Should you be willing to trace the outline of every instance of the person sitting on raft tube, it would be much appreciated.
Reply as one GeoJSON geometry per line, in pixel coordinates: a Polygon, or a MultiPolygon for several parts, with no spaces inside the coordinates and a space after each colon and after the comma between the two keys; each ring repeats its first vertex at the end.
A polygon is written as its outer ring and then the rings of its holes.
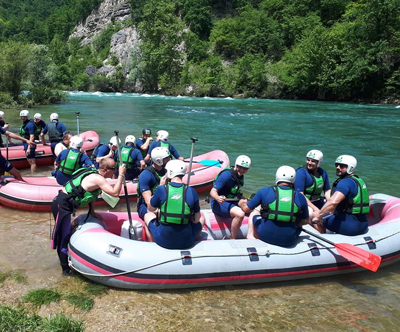
{"type": "MultiPolygon", "coordinates": [[[[18,169],[17,169],[0,153],[0,168],[3,172],[7,172],[11,174],[16,179],[20,181],[24,181],[18,169]]],[[[27,139],[17,135],[7,130],[3,127],[0,127],[0,133],[7,136],[7,139],[12,138],[18,140],[20,140],[29,146],[30,145],[35,145],[35,143],[31,142],[27,139]]]]}
{"type": "Polygon", "coordinates": [[[323,160],[323,153],[318,150],[310,150],[306,156],[306,165],[296,170],[296,176],[294,184],[294,189],[305,195],[309,208],[310,222],[314,216],[318,214],[320,210],[330,196],[331,190],[327,172],[322,168],[320,166],[323,160]],[[324,196],[320,195],[324,192],[324,196]]]}
{"type": "Polygon", "coordinates": [[[61,185],[65,185],[71,178],[73,173],[77,170],[83,167],[95,167],[87,154],[80,151],[83,145],[83,139],[78,136],[73,136],[70,140],[70,145],[68,149],[62,151],[57,157],[54,163],[57,170],[55,172],[57,183],[61,185]]]}
{"type": "MultiPolygon", "coordinates": [[[[101,144],[97,146],[90,157],[92,161],[96,168],[99,168],[99,164],[102,158],[112,158],[114,159],[115,152],[118,148],[117,137],[113,136],[110,140],[108,144],[101,144]]],[[[121,145],[121,141],[118,137],[119,145],[121,145]]]]}
{"type": "MultiPolygon", "coordinates": [[[[132,135],[127,135],[125,141],[125,145],[121,147],[122,164],[123,162],[127,169],[125,177],[126,180],[132,180],[138,177],[140,173],[145,167],[146,165],[143,159],[142,155],[139,150],[135,148],[136,144],[136,138],[132,135]]],[[[117,167],[120,163],[119,155],[119,151],[116,151],[114,159],[117,161],[117,167]]],[[[116,178],[118,175],[118,170],[116,173],[116,178]]]]}
{"type": "Polygon", "coordinates": [[[265,187],[260,189],[250,201],[246,203],[246,199],[238,202],[243,211],[247,213],[254,210],[249,217],[247,238],[252,239],[257,238],[263,241],[271,244],[285,247],[293,245],[298,238],[301,231],[300,226],[304,225],[309,223],[309,216],[307,202],[304,195],[294,189],[292,184],[295,182],[296,172],[291,166],[280,166],[276,173],[276,186],[265,187]],[[254,209],[261,204],[261,209],[258,211],[254,209]]]}
{"type": "Polygon", "coordinates": [[[244,218],[245,214],[238,206],[238,202],[242,197],[241,189],[244,184],[244,176],[248,171],[251,165],[251,159],[247,156],[241,155],[236,159],[235,166],[226,168],[220,172],[214,180],[213,187],[210,192],[212,212],[220,217],[229,218],[233,218],[230,233],[230,239],[236,239],[240,227],[244,218]]]}
{"type": "Polygon", "coordinates": [[[341,155],[335,160],[336,174],[339,178],[334,183],[332,187],[332,196],[323,207],[317,216],[312,219],[313,223],[317,222],[325,228],[333,232],[345,235],[353,236],[365,233],[368,227],[367,215],[369,212],[369,194],[365,183],[361,178],[354,174],[357,164],[356,158],[350,155],[341,155]],[[322,217],[333,212],[331,216],[324,218],[322,217]]]}
{"type": "Polygon", "coordinates": [[[169,133],[167,131],[163,130],[159,130],[156,137],[156,141],[151,144],[147,154],[144,160],[145,160],[146,164],[150,159],[152,150],[157,147],[166,147],[169,151],[171,155],[172,156],[176,159],[182,160],[182,162],[185,158],[181,157],[175,147],[173,146],[168,142],[167,141],[169,137],[169,133]]]}
{"type": "MultiPolygon", "coordinates": [[[[142,131],[142,137],[137,140],[136,145],[137,149],[141,152],[143,159],[144,160],[148,153],[148,151],[150,147],[150,145],[153,141],[153,139],[151,135],[151,129],[147,128],[144,128],[142,131]]],[[[146,162],[144,162],[148,165],[152,164],[151,163],[151,159],[150,159],[146,162]]]]}
{"type": "Polygon", "coordinates": [[[166,164],[167,175],[169,183],[158,187],[150,201],[148,208],[149,212],[145,216],[145,222],[155,242],[160,246],[169,249],[185,249],[193,246],[195,241],[198,237],[204,225],[204,218],[201,219],[199,199],[196,191],[192,188],[183,184],[182,179],[186,173],[186,163],[180,160],[171,160],[166,164]],[[155,213],[159,209],[159,218],[155,213]]]}
{"type": "MultiPolygon", "coordinates": [[[[164,185],[167,179],[165,166],[171,159],[169,150],[165,147],[158,147],[152,150],[152,165],[148,166],[143,170],[139,176],[137,190],[138,198],[137,207],[137,211],[140,218],[144,221],[145,216],[148,211],[148,207],[150,204],[150,200],[159,185],[164,185]]],[[[147,238],[151,238],[151,234],[146,226],[145,229],[147,238]]]]}
{"type": "Polygon", "coordinates": [[[98,171],[92,167],[79,169],[73,173],[71,180],[66,183],[65,188],[66,193],[60,191],[52,203],[52,211],[55,221],[55,225],[52,240],[52,249],[57,249],[58,255],[64,276],[74,275],[73,271],[69,268],[68,261],[68,245],[70,237],[71,225],[71,215],[75,209],[89,205],[89,214],[98,219],[102,220],[102,216],[94,212],[94,203],[101,191],[114,197],[118,197],[120,193],[126,169],[124,165],[119,166],[119,176],[114,186],[110,185],[106,178],[111,178],[115,172],[115,161],[110,158],[105,158],[101,160],[98,171]]]}

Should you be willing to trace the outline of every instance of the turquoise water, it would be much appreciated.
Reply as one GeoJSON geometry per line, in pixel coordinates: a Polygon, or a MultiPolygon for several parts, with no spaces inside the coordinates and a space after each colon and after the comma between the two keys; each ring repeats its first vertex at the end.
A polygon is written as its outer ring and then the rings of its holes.
{"type": "Polygon", "coordinates": [[[392,106],[318,102],[245,99],[241,100],[208,98],[170,97],[155,95],[96,93],[83,93],[77,92],[71,94],[69,103],[38,108],[46,121],[52,112],[59,112],[60,120],[66,124],[68,129],[77,130],[77,120],[75,112],[80,112],[79,121],[80,131],[92,129],[98,132],[102,142],[107,142],[117,129],[124,138],[128,133],[140,138],[142,127],[150,127],[154,135],[157,130],[164,129],[170,133],[170,141],[184,157],[190,156],[191,144],[191,137],[199,138],[194,150],[197,154],[216,149],[224,150],[229,156],[232,164],[240,153],[249,155],[252,160],[252,166],[246,177],[245,190],[250,193],[263,186],[273,184],[276,170],[279,166],[286,164],[296,168],[304,164],[306,153],[311,149],[319,149],[325,154],[322,167],[326,169],[333,183],[335,179],[334,161],[339,154],[352,154],[358,159],[357,173],[365,180],[371,193],[381,192],[396,195],[400,182],[397,172],[400,168],[398,153],[400,149],[400,139],[395,133],[400,124],[400,108],[392,106]]]}
{"type": "MultiPolygon", "coordinates": [[[[296,167],[303,165],[307,151],[314,148],[322,150],[325,155],[323,165],[334,182],[334,161],[339,154],[353,154],[358,161],[357,173],[365,180],[371,194],[380,192],[398,196],[400,181],[398,174],[400,141],[396,134],[400,121],[400,108],[391,106],[295,101],[244,99],[246,100],[152,96],[134,94],[72,93],[69,103],[36,108],[30,113],[41,112],[46,121],[52,112],[59,112],[61,121],[71,130],[77,131],[76,112],[80,112],[79,121],[80,131],[93,130],[98,132],[102,142],[107,142],[117,129],[123,137],[131,133],[139,138],[143,127],[150,127],[154,133],[161,128],[170,132],[170,141],[184,157],[189,157],[191,148],[191,136],[199,139],[195,146],[195,155],[220,148],[229,154],[232,164],[239,154],[248,154],[252,160],[252,167],[246,175],[246,192],[251,193],[263,186],[274,184],[275,170],[284,163],[296,167]]],[[[242,286],[158,292],[141,292],[110,290],[84,319],[97,320],[97,325],[89,324],[87,331],[97,331],[106,326],[113,330],[164,331],[166,326],[175,331],[203,331],[206,329],[220,331],[396,331],[400,322],[399,300],[400,288],[400,268],[398,264],[378,270],[321,279],[242,286]]],[[[9,216],[0,222],[0,266],[19,269],[28,274],[30,283],[36,287],[56,287],[68,282],[61,278],[56,252],[49,249],[49,214],[32,213],[1,208],[0,214],[9,216]],[[9,245],[10,241],[30,250],[28,254],[9,245]],[[32,236],[22,238],[19,227],[32,236]]],[[[19,111],[6,111],[7,120],[13,129],[19,127],[19,111]]]]}

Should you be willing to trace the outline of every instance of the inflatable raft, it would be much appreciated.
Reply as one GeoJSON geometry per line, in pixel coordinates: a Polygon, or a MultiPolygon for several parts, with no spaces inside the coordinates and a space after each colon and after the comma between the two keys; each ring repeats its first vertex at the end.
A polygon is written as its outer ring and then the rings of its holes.
{"type": "MultiPolygon", "coordinates": [[[[307,233],[302,232],[296,244],[292,247],[287,248],[271,245],[258,240],[239,239],[235,240],[222,240],[229,232],[230,224],[229,220],[217,219],[210,210],[202,212],[207,221],[202,234],[202,241],[197,242],[193,247],[183,250],[166,250],[154,243],[144,242],[141,222],[136,214],[132,215],[136,236],[141,240],[131,240],[120,235],[124,231],[123,222],[128,219],[127,213],[103,213],[104,222],[100,222],[96,219],[90,218],[83,224],[86,214],[78,217],[79,225],[71,238],[69,246],[70,266],[89,279],[108,286],[130,289],[161,289],[199,287],[223,285],[255,283],[318,277],[360,271],[367,273],[373,273],[344,258],[335,247],[307,233]]],[[[348,243],[364,251],[369,255],[374,254],[382,257],[381,267],[399,261],[400,253],[400,199],[395,197],[382,194],[371,195],[371,210],[368,216],[370,226],[367,233],[359,236],[348,237],[337,234],[321,234],[320,236],[335,243],[348,243]]],[[[245,219],[238,235],[243,237],[247,232],[247,221],[245,219]]],[[[316,232],[312,227],[305,226],[306,231],[316,232]]]]}
{"type": "MultiPolygon", "coordinates": [[[[54,177],[24,177],[25,182],[15,180],[13,177],[4,177],[0,183],[0,204],[15,209],[42,212],[51,210],[51,203],[60,190],[64,190],[63,186],[58,185],[54,177]]],[[[193,157],[193,161],[190,179],[190,185],[199,193],[205,192],[211,190],[213,180],[222,169],[229,166],[229,158],[225,152],[220,150],[216,150],[193,157]]],[[[127,181],[127,186],[128,198],[131,202],[137,200],[137,180],[127,181]]],[[[95,203],[97,205],[106,205],[107,203],[99,196],[95,203]]],[[[122,202],[126,201],[123,187],[119,196],[122,202]]],[[[108,179],[113,186],[117,180],[108,179]]],[[[183,179],[186,184],[187,178],[187,174],[183,179]]],[[[186,160],[187,164],[190,163],[186,160]]]]}
{"type": "MultiPolygon", "coordinates": [[[[29,168],[30,166],[27,160],[23,145],[22,144],[10,145],[8,148],[8,159],[14,167],[18,169],[29,168]]],[[[47,142],[45,146],[41,143],[37,143],[36,150],[36,162],[37,166],[52,165],[54,162],[54,158],[51,151],[50,142],[47,142]]],[[[89,156],[91,155],[95,148],[99,143],[99,138],[98,134],[94,131],[85,131],[87,132],[82,132],[79,136],[83,138],[84,141],[83,148],[89,156]]],[[[7,159],[7,148],[1,148],[1,154],[7,159]]]]}

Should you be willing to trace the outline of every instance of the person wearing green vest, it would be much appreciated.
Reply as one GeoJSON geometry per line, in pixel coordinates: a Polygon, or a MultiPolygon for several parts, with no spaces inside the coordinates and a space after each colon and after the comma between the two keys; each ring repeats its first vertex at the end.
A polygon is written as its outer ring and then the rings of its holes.
{"type": "Polygon", "coordinates": [[[148,208],[148,212],[145,216],[144,221],[152,236],[154,241],[160,246],[169,249],[185,249],[193,246],[203,227],[205,219],[201,217],[199,200],[196,190],[182,183],[182,179],[186,173],[186,163],[180,160],[170,160],[165,167],[167,172],[168,183],[158,187],[150,201],[148,208]]]}
{"type": "Polygon", "coordinates": [[[156,137],[156,141],[151,144],[146,156],[144,160],[146,163],[150,161],[151,155],[152,150],[157,147],[166,147],[169,151],[172,157],[176,158],[174,159],[184,160],[184,158],[180,156],[178,152],[174,146],[168,142],[169,134],[167,131],[163,130],[159,130],[156,137]]]}
{"type": "Polygon", "coordinates": [[[80,169],[74,172],[70,181],[65,184],[65,193],[61,191],[54,199],[52,203],[52,211],[55,221],[55,225],[52,238],[52,249],[57,249],[58,254],[63,273],[63,275],[68,276],[74,274],[68,265],[68,246],[71,228],[71,215],[75,209],[89,205],[89,214],[98,219],[102,219],[101,215],[97,214],[94,210],[94,203],[99,194],[103,191],[107,194],[117,198],[121,190],[126,169],[124,165],[119,166],[119,176],[114,186],[110,185],[105,178],[111,178],[115,172],[115,161],[110,158],[105,158],[101,160],[98,171],[92,167],[80,169]]]}
{"type": "Polygon", "coordinates": [[[336,174],[339,178],[334,183],[332,187],[332,196],[322,208],[317,216],[312,219],[312,223],[316,223],[333,232],[345,235],[353,236],[365,233],[368,228],[367,214],[369,213],[369,195],[366,184],[361,178],[354,174],[357,164],[356,158],[350,155],[341,155],[335,160],[336,174]]]}
{"type": "MultiPolygon", "coordinates": [[[[153,137],[151,135],[151,129],[147,128],[144,128],[142,131],[142,137],[137,140],[136,143],[137,148],[141,153],[144,160],[148,152],[150,145],[153,141],[153,137]]],[[[146,163],[146,165],[150,165],[151,163],[151,159],[149,159],[146,163]]]]}
{"type": "MultiPolygon", "coordinates": [[[[141,153],[136,147],[136,138],[132,135],[127,135],[125,141],[125,145],[121,147],[121,151],[116,150],[114,158],[119,166],[120,162],[124,163],[127,169],[127,172],[125,176],[126,180],[132,180],[138,177],[140,173],[146,166],[141,153]],[[121,153],[121,159],[119,154],[119,153],[121,153]]],[[[118,172],[116,172],[116,176],[118,176],[118,172]]]]}
{"type": "Polygon", "coordinates": [[[292,246],[297,240],[301,231],[301,226],[309,223],[309,216],[307,202],[304,195],[294,189],[293,184],[295,182],[296,172],[292,167],[284,165],[278,168],[276,175],[276,186],[265,187],[260,189],[250,201],[243,200],[239,201],[239,205],[245,213],[252,211],[249,217],[247,238],[250,239],[258,238],[263,241],[268,243],[285,247],[292,246]],[[256,209],[260,205],[261,209],[256,209]]]}

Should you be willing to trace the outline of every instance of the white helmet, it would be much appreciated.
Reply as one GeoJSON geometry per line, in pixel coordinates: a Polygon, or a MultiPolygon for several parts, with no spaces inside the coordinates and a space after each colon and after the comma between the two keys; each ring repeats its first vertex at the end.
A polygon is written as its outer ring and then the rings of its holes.
{"type": "Polygon", "coordinates": [[[120,145],[121,143],[121,141],[118,137],[118,142],[117,144],[117,140],[116,136],[114,136],[110,138],[109,145],[116,146],[120,145]]]}
{"type": "Polygon", "coordinates": [[[130,143],[132,143],[134,145],[136,144],[136,140],[135,136],[131,135],[128,135],[125,140],[125,144],[130,143]]]}
{"type": "Polygon", "coordinates": [[[2,111],[0,111],[0,118],[3,118],[4,120],[5,113],[2,111]]]}
{"type": "Polygon", "coordinates": [[[39,113],[35,113],[34,118],[34,119],[38,119],[41,120],[42,119],[42,115],[39,113]]]}
{"type": "Polygon", "coordinates": [[[307,153],[306,157],[311,159],[316,160],[318,161],[317,166],[318,167],[319,167],[323,160],[323,153],[321,151],[317,150],[311,150],[307,153]]]}
{"type": "Polygon", "coordinates": [[[71,136],[70,142],[70,146],[71,148],[75,148],[78,149],[82,147],[83,143],[83,139],[81,137],[77,136],[73,136],[72,138],[71,136]]]}
{"type": "Polygon", "coordinates": [[[276,184],[280,183],[278,182],[283,182],[294,183],[296,175],[296,172],[294,168],[289,166],[285,166],[287,165],[279,167],[276,173],[276,184]]]}
{"type": "Polygon", "coordinates": [[[357,166],[357,162],[356,158],[350,155],[342,155],[336,158],[338,159],[335,160],[335,164],[337,163],[347,165],[347,173],[350,174],[354,173],[355,170],[357,166]]]}
{"type": "Polygon", "coordinates": [[[235,164],[236,165],[246,168],[250,168],[251,164],[251,160],[248,156],[244,155],[241,155],[237,157],[235,164]]]}
{"type": "Polygon", "coordinates": [[[27,117],[29,120],[29,111],[27,110],[22,110],[20,113],[20,117],[27,117]]]}
{"type": "Polygon", "coordinates": [[[59,119],[59,117],[57,113],[52,113],[50,116],[50,121],[57,120],[59,119]]]}
{"type": "Polygon", "coordinates": [[[159,140],[167,140],[169,137],[169,133],[167,131],[163,130],[159,130],[157,133],[157,136],[159,140]]]}
{"type": "Polygon", "coordinates": [[[163,159],[170,156],[170,152],[169,152],[168,148],[164,147],[155,147],[151,152],[151,158],[153,163],[159,166],[163,166],[163,159]]]}
{"type": "Polygon", "coordinates": [[[167,177],[170,179],[174,178],[176,176],[182,175],[183,177],[186,173],[186,165],[184,161],[180,160],[170,160],[166,165],[165,167],[167,171],[167,177]]]}

